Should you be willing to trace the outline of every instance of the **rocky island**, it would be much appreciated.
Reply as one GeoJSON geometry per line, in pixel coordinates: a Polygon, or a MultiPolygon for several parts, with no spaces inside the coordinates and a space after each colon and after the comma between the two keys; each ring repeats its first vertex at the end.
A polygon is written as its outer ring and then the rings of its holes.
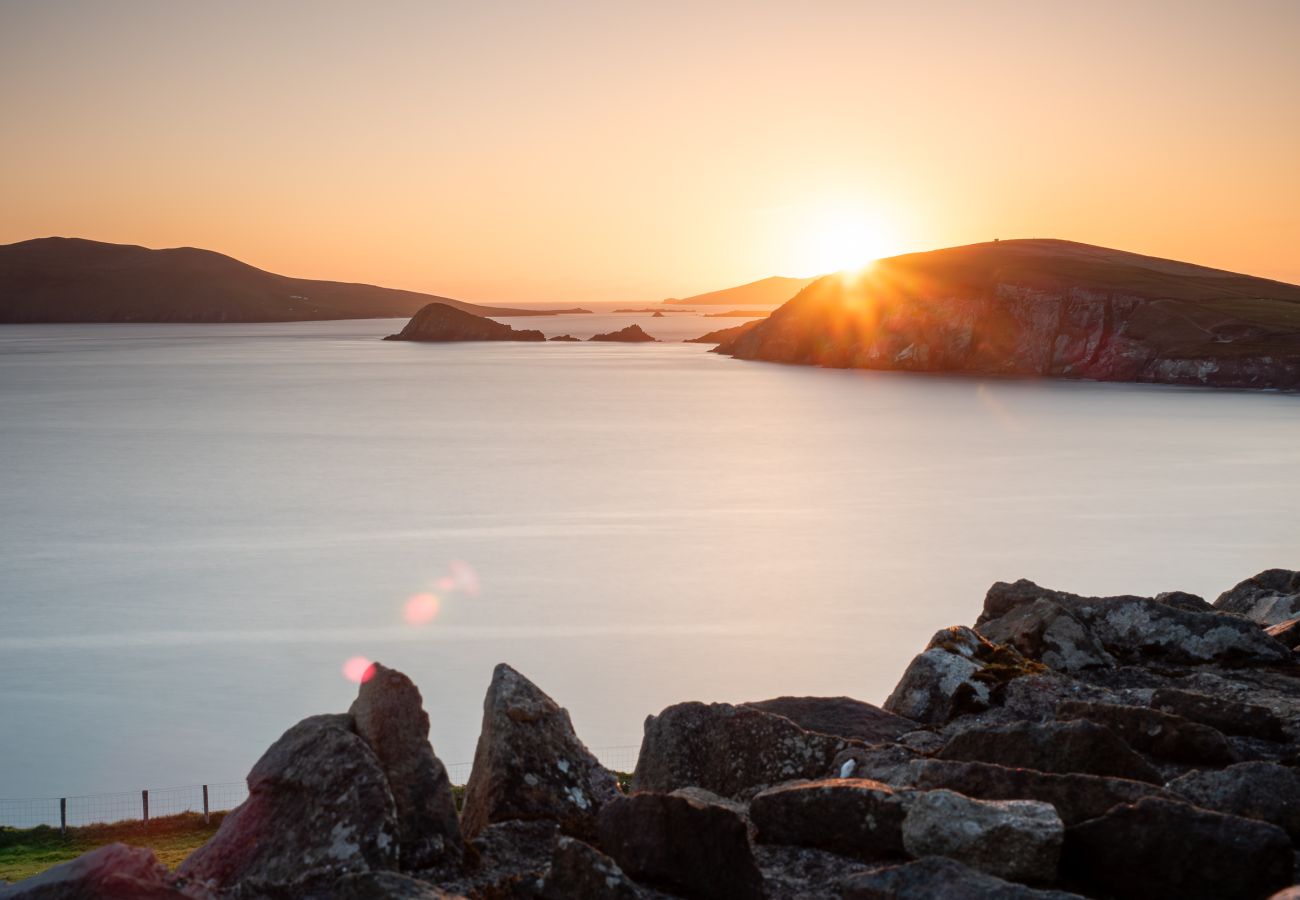
{"type": "Polygon", "coordinates": [[[249,799],[225,818],[215,836],[171,873],[147,850],[112,844],[1,890],[3,900],[70,900],[81,897],[222,900],[250,898],[454,898],[572,900],[691,898],[899,900],[1066,900],[1083,897],[1123,900],[1295,900],[1300,819],[1300,571],[1270,570],[1238,584],[1211,603],[1193,595],[1083,597],[1021,582],[993,584],[973,625],[944,628],[911,663],[882,707],[846,697],[785,697],[748,704],[682,702],[646,718],[637,767],[630,780],[604,768],[576,735],[567,712],[517,670],[499,664],[488,687],[473,768],[461,804],[428,740],[429,722],[418,690],[405,675],[376,663],[347,713],[307,717],[273,744],[248,774],[249,799]]]}
{"type": "Polygon", "coordinates": [[[657,342],[655,338],[648,334],[635,323],[624,328],[614,332],[599,334],[590,337],[587,341],[604,342],[627,342],[631,343],[646,342],[657,342]]]}
{"type": "Polygon", "coordinates": [[[1300,387],[1300,286],[1067,241],[1034,239],[1000,241],[882,259],[859,274],[833,274],[811,283],[756,327],[724,341],[716,351],[738,358],[837,367],[1295,390],[1300,387]]]}
{"type": "Polygon", "coordinates": [[[537,330],[517,330],[508,325],[452,307],[443,303],[430,303],[418,311],[399,333],[387,336],[384,340],[395,341],[451,342],[470,341],[521,341],[536,342],[545,340],[543,333],[537,330]]]}

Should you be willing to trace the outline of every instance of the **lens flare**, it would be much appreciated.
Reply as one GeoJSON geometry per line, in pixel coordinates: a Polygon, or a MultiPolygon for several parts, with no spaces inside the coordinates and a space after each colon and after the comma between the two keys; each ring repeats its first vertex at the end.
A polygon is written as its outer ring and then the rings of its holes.
{"type": "Polygon", "coordinates": [[[374,662],[363,656],[352,656],[342,664],[342,673],[347,680],[356,683],[363,683],[369,681],[375,673],[374,662]]]}
{"type": "Polygon", "coordinates": [[[438,614],[440,607],[440,601],[434,594],[425,592],[413,595],[405,603],[403,617],[408,624],[421,625],[431,622],[438,614]]]}
{"type": "Polygon", "coordinates": [[[437,581],[436,585],[438,589],[445,592],[449,592],[454,590],[456,586],[455,580],[449,576],[444,576],[437,581]]]}
{"type": "Polygon", "coordinates": [[[449,564],[450,576],[458,590],[474,596],[480,592],[480,583],[476,571],[467,563],[461,560],[454,560],[449,564]]]}

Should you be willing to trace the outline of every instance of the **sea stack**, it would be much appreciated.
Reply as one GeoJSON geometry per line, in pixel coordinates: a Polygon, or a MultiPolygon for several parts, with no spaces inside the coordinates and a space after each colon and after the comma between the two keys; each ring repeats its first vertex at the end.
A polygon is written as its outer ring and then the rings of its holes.
{"type": "Polygon", "coordinates": [[[430,303],[418,311],[398,334],[388,336],[383,340],[435,342],[484,341],[521,341],[536,342],[545,340],[543,333],[537,330],[517,330],[507,325],[457,309],[442,303],[430,303]]]}
{"type": "Polygon", "coordinates": [[[657,340],[642,330],[639,325],[633,324],[618,331],[595,335],[588,339],[589,341],[606,342],[656,342],[657,340]]]}

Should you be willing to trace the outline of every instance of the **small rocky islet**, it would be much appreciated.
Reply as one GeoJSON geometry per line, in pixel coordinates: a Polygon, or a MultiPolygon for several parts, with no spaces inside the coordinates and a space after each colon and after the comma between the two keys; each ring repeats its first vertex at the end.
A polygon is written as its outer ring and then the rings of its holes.
{"type": "Polygon", "coordinates": [[[1300,572],[1278,569],[1245,580],[1211,603],[1192,595],[1082,597],[1023,581],[994,584],[974,625],[944,628],[910,664],[882,708],[851,698],[783,697],[755,703],[679,703],[647,718],[637,768],[626,785],[599,763],[576,734],[567,712],[523,675],[503,663],[492,674],[471,775],[459,810],[445,769],[428,742],[429,721],[417,688],[405,675],[376,663],[348,713],[305,718],[273,744],[248,774],[249,798],[173,874],[147,850],[110,844],[0,891],[4,900],[80,898],[543,898],[743,898],[940,898],[1003,899],[1295,898],[1300,825],[1300,662],[1294,636],[1300,623],[1300,572]]]}

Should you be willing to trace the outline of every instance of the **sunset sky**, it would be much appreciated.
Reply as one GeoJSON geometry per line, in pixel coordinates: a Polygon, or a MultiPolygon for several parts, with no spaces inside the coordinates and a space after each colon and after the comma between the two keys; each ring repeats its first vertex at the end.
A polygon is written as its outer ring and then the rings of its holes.
{"type": "Polygon", "coordinates": [[[283,274],[376,283],[483,301],[649,301],[719,288],[775,274],[808,275],[882,255],[1000,238],[1060,236],[1300,283],[1300,2],[1293,0],[1126,2],[673,2],[275,3],[13,2],[0,2],[1,243],[57,234],[147,246],[205,246],[283,274]]]}

